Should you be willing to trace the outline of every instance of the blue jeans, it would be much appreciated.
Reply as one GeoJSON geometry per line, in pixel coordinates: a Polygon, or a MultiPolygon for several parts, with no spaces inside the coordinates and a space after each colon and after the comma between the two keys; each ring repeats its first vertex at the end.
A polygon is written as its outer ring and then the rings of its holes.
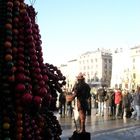
{"type": "Polygon", "coordinates": [[[104,115],[104,102],[98,102],[98,114],[102,116],[104,115]]]}
{"type": "Polygon", "coordinates": [[[135,106],[137,114],[136,119],[139,120],[140,120],[140,106],[138,105],[135,106]]]}
{"type": "Polygon", "coordinates": [[[134,118],[136,115],[136,120],[140,120],[140,106],[138,105],[134,105],[133,109],[135,110],[132,112],[132,117],[130,118],[134,118]]]}
{"type": "Polygon", "coordinates": [[[117,117],[122,115],[122,113],[121,102],[120,104],[116,104],[116,111],[115,116],[117,117]]]}

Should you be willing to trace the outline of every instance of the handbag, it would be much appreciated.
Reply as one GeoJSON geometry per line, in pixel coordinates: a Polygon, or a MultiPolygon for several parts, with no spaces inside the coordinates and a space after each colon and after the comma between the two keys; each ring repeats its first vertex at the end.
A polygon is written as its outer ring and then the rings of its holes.
{"type": "Polygon", "coordinates": [[[69,102],[73,101],[75,97],[75,95],[73,94],[67,94],[66,97],[66,101],[69,102]]]}

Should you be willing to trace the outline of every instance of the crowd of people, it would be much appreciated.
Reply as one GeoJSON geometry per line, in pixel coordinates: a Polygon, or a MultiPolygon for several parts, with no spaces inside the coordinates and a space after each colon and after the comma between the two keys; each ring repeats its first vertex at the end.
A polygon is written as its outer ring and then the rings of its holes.
{"type": "Polygon", "coordinates": [[[80,74],[80,75],[77,76],[77,81],[76,83],[71,90],[72,91],[68,91],[65,87],[62,93],[60,93],[59,98],[59,114],[62,116],[73,116],[73,109],[75,105],[77,106],[79,114],[79,119],[81,126],[80,130],[81,132],[85,131],[85,120],[87,115],[95,115],[95,114],[91,113],[91,108],[93,107],[96,111],[96,117],[97,116],[104,116],[106,115],[111,116],[117,119],[120,118],[131,118],[136,120],[140,120],[140,86],[137,87],[137,89],[130,91],[127,89],[122,89],[118,88],[112,89],[101,87],[97,89],[96,93],[92,93],[91,87],[85,82],[84,76],[80,74]],[[67,98],[69,94],[70,99],[68,100],[67,98]]]}
{"type": "MultiPolygon", "coordinates": [[[[126,89],[123,90],[119,89],[114,89],[116,90],[110,89],[105,90],[103,87],[98,89],[96,94],[91,92],[91,97],[89,96],[89,100],[88,106],[93,106],[96,110],[96,115],[99,116],[103,116],[106,114],[109,116],[113,116],[116,118],[124,118],[122,117],[131,118],[129,117],[136,119],[136,120],[140,120],[140,87],[136,87],[138,88],[135,90],[129,91],[126,89]],[[92,96],[93,98],[93,102],[89,102],[91,101],[91,98],[92,96]],[[93,105],[90,105],[91,104],[93,105]]],[[[66,95],[71,94],[73,93],[71,92],[67,92],[66,88],[65,90],[64,88],[64,92],[60,94],[59,99],[59,113],[63,116],[67,115],[68,116],[72,116],[73,110],[72,111],[74,104],[75,106],[75,100],[71,101],[66,101],[66,95]]],[[[87,112],[90,107],[88,108],[87,106],[87,112]]]]}
{"type": "Polygon", "coordinates": [[[128,89],[122,89],[124,90],[117,88],[119,89],[106,89],[102,87],[98,89],[96,94],[93,94],[94,102],[94,109],[95,107],[97,111],[96,114],[100,116],[104,116],[105,114],[109,116],[113,116],[117,119],[118,118],[132,118],[138,120],[140,120],[140,87],[138,86],[136,90],[129,91],[128,89]]]}

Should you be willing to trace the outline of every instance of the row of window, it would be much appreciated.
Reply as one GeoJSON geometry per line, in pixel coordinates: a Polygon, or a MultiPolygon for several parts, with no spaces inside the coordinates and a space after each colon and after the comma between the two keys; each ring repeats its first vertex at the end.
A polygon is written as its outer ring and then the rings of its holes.
{"type": "MultiPolygon", "coordinates": [[[[88,66],[85,65],[83,66],[81,66],[80,69],[83,70],[89,70],[92,69],[90,70],[94,69],[98,69],[98,65],[86,65],[88,66]]],[[[101,69],[107,70],[108,69],[112,69],[112,65],[110,65],[104,64],[103,68],[101,69]]]]}
{"type": "MultiPolygon", "coordinates": [[[[84,60],[80,60],[79,63],[80,64],[85,64],[90,62],[93,63],[97,63],[99,61],[96,57],[93,61],[93,59],[88,60],[90,59],[85,60],[84,58],[84,60]]],[[[104,63],[112,63],[112,59],[105,59],[107,58],[103,59],[104,63]]]]}

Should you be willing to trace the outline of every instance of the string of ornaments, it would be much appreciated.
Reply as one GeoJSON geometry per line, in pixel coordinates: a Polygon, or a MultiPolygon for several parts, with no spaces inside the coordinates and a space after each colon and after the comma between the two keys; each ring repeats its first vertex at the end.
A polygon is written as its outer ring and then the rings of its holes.
{"type": "Polygon", "coordinates": [[[0,0],[0,92],[0,139],[4,140],[59,140],[62,133],[61,127],[56,117],[53,113],[56,108],[57,92],[62,92],[62,87],[66,84],[65,77],[57,67],[51,64],[43,62],[43,57],[41,36],[39,32],[39,26],[35,20],[37,14],[33,6],[33,2],[36,0],[32,1],[32,6],[25,4],[24,0],[0,0]]]}

